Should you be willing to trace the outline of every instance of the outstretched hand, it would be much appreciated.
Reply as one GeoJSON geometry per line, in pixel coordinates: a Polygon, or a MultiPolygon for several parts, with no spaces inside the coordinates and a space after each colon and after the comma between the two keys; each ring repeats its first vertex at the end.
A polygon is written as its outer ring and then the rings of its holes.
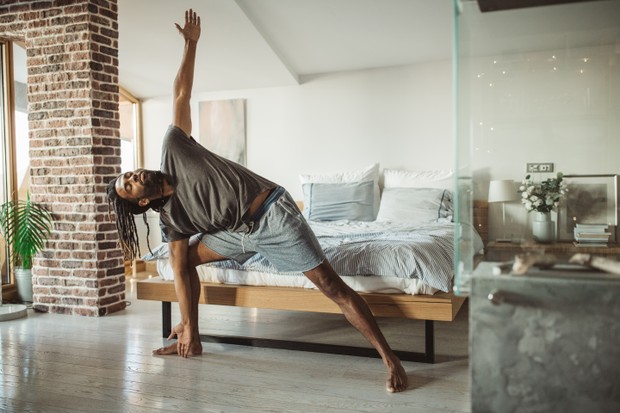
{"type": "Polygon", "coordinates": [[[180,34],[184,37],[185,40],[198,41],[201,33],[200,21],[200,17],[191,8],[185,12],[185,23],[183,29],[179,24],[175,23],[175,25],[180,34]]]}
{"type": "Polygon", "coordinates": [[[176,336],[177,340],[177,354],[183,357],[187,358],[191,353],[193,338],[191,328],[180,323],[172,329],[171,333],[168,338],[168,340],[174,339],[176,336]]]}

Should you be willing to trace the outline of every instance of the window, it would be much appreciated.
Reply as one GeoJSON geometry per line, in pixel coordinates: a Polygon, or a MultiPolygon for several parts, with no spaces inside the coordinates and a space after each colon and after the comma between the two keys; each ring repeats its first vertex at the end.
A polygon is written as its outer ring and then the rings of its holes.
{"type": "MultiPolygon", "coordinates": [[[[29,157],[27,101],[27,82],[26,51],[21,43],[0,39],[0,66],[1,70],[0,99],[2,110],[0,117],[0,128],[2,132],[2,141],[0,147],[0,158],[2,167],[0,171],[0,202],[4,202],[11,197],[25,198],[29,183],[29,157]]],[[[2,285],[8,285],[12,284],[8,259],[8,248],[3,239],[0,239],[0,261],[1,269],[0,274],[2,285]]]]}
{"type": "Polygon", "coordinates": [[[140,101],[125,89],[119,86],[119,107],[120,127],[121,149],[121,172],[143,167],[142,135],[141,128],[141,105],[140,101]]]}

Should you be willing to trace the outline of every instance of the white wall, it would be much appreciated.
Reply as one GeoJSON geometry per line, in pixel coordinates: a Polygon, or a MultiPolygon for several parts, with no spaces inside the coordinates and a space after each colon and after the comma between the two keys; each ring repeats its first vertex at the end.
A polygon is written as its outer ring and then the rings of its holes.
{"type": "MultiPolygon", "coordinates": [[[[380,162],[382,168],[433,169],[454,167],[452,65],[448,60],[387,69],[327,74],[305,79],[300,86],[212,93],[193,96],[194,131],[198,132],[197,103],[204,100],[235,98],[247,98],[247,138],[248,166],[258,173],[283,185],[298,199],[302,199],[298,175],[302,173],[330,172],[362,168],[374,162],[380,162]]],[[[571,50],[556,71],[549,67],[551,51],[500,56],[512,65],[493,63],[498,57],[476,58],[471,66],[461,65],[461,81],[468,81],[472,97],[467,103],[473,126],[469,132],[472,139],[471,167],[474,179],[474,199],[486,199],[489,180],[494,179],[524,179],[526,162],[554,162],[556,171],[568,174],[601,174],[620,173],[620,54],[617,60],[609,59],[618,53],[598,47],[588,50],[571,50]],[[484,79],[478,78],[478,73],[485,73],[484,79]]],[[[161,139],[171,119],[171,103],[169,97],[144,101],[145,167],[158,170],[161,139]]],[[[518,201],[506,205],[507,226],[503,228],[501,204],[490,204],[490,239],[507,236],[530,238],[531,218],[518,201]]],[[[153,245],[160,244],[157,218],[154,214],[152,219],[153,245]]],[[[538,174],[535,179],[544,179],[550,175],[538,174]]]]}
{"type": "MultiPolygon", "coordinates": [[[[303,199],[298,175],[304,173],[333,172],[363,168],[378,161],[382,168],[428,169],[451,168],[454,163],[452,62],[438,61],[403,67],[326,74],[305,78],[300,86],[246,90],[193,95],[192,101],[193,132],[198,135],[198,101],[237,98],[247,99],[247,159],[249,168],[287,188],[296,199],[303,199]]],[[[170,96],[143,101],[143,117],[145,168],[159,169],[160,148],[163,135],[171,119],[172,108],[170,96]]],[[[156,237],[151,236],[152,245],[160,244],[156,216],[149,220],[156,237]]]]}

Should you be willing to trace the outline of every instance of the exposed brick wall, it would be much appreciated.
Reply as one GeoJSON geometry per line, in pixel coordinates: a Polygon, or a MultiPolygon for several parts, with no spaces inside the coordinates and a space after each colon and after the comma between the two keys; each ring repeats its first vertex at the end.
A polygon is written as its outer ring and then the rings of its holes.
{"type": "Polygon", "coordinates": [[[118,97],[118,29],[116,0],[60,0],[40,1],[0,0],[0,37],[24,40],[27,52],[28,78],[28,106],[31,173],[30,191],[33,200],[44,204],[54,215],[54,230],[45,250],[35,259],[33,269],[34,307],[39,310],[57,313],[101,316],[125,308],[125,281],[122,254],[118,247],[115,226],[108,218],[108,206],[105,194],[106,183],[120,172],[120,151],[118,97]]]}

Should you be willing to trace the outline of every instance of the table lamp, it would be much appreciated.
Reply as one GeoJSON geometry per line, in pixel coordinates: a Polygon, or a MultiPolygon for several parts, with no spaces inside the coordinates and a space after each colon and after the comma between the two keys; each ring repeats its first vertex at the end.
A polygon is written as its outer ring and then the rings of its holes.
{"type": "MultiPolygon", "coordinates": [[[[492,180],[489,185],[488,200],[489,203],[502,203],[502,213],[503,221],[502,221],[504,232],[505,230],[506,219],[505,212],[505,203],[519,199],[514,180],[492,180]]],[[[510,242],[511,240],[505,237],[503,238],[496,239],[497,242],[510,242]]]]}

